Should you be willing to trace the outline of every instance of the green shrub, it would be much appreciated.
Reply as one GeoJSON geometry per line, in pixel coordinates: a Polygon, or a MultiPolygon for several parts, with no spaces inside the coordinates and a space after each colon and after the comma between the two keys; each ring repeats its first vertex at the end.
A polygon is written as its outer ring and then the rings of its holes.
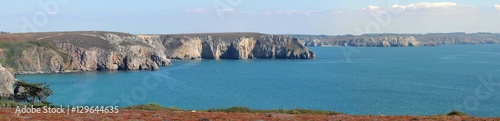
{"type": "Polygon", "coordinates": [[[29,104],[30,103],[25,104],[21,102],[16,102],[16,101],[4,98],[2,99],[0,99],[0,108],[16,108],[17,106],[22,107],[24,107],[26,105],[27,107],[31,107],[32,104],[34,108],[40,108],[46,106],[51,107],[55,107],[51,105],[51,103],[43,101],[44,102],[39,103],[29,104]]]}
{"type": "Polygon", "coordinates": [[[246,113],[252,113],[257,112],[249,108],[245,107],[230,107],[232,108],[220,109],[210,109],[206,111],[211,112],[231,112],[246,113]]]}
{"type": "Polygon", "coordinates": [[[454,110],[453,111],[447,114],[447,116],[467,116],[469,115],[465,113],[460,111],[454,110]]]}
{"type": "Polygon", "coordinates": [[[132,106],[130,106],[122,108],[122,109],[129,110],[148,110],[157,111],[161,110],[172,111],[181,111],[182,109],[174,107],[170,107],[166,108],[158,104],[158,103],[153,102],[149,104],[144,104],[132,106]]]}
{"type": "Polygon", "coordinates": [[[24,87],[24,91],[15,92],[15,93],[12,97],[12,99],[16,101],[30,103],[35,105],[36,103],[40,103],[43,107],[43,105],[47,105],[50,106],[50,102],[46,102],[46,97],[47,97],[53,94],[53,92],[50,88],[50,86],[45,83],[29,83],[22,80],[19,80],[15,82],[14,87],[15,87],[14,90],[19,90],[24,87]]]}
{"type": "Polygon", "coordinates": [[[24,104],[22,103],[7,99],[0,99],[0,107],[3,108],[16,108],[18,106],[24,106],[24,104]]]}

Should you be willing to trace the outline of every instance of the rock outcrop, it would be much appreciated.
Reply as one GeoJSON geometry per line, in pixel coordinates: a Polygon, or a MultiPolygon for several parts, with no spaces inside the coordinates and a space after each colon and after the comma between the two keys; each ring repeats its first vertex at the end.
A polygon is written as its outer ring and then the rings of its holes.
{"type": "Polygon", "coordinates": [[[307,49],[307,47],[298,38],[281,35],[271,35],[255,33],[215,33],[211,34],[191,34],[169,35],[142,35],[142,37],[157,38],[160,40],[167,49],[166,52],[167,57],[173,59],[180,59],[184,60],[189,59],[253,59],[257,58],[274,59],[314,59],[316,58],[313,52],[307,49]]]}
{"type": "Polygon", "coordinates": [[[16,80],[14,77],[7,68],[5,68],[1,63],[0,65],[0,97],[7,97],[13,94],[13,86],[16,80]]]}

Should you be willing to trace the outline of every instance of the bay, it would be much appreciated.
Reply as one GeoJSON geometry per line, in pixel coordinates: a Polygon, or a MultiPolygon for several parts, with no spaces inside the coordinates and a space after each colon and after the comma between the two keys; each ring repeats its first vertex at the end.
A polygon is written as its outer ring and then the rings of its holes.
{"type": "Polygon", "coordinates": [[[173,61],[174,67],[163,67],[157,71],[119,71],[60,74],[26,75],[16,75],[17,78],[31,82],[44,82],[50,84],[54,94],[47,99],[55,105],[87,105],[91,106],[104,105],[114,105],[125,106],[155,102],[166,107],[170,106],[193,110],[242,106],[257,109],[286,109],[301,108],[337,111],[351,114],[370,115],[430,115],[447,113],[453,110],[459,110],[477,116],[500,117],[500,79],[498,75],[500,68],[500,45],[448,45],[437,47],[397,47],[391,48],[369,47],[309,47],[316,53],[318,60],[284,60],[262,59],[240,60],[209,60],[173,61]]]}

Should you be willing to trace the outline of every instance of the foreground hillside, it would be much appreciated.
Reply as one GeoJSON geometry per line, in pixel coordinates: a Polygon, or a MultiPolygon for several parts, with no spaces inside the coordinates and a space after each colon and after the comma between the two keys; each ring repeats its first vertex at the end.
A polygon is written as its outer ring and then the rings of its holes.
{"type": "Polygon", "coordinates": [[[500,34],[494,33],[462,33],[440,33],[418,34],[375,34],[353,35],[325,36],[327,35],[290,35],[296,37],[297,37],[305,41],[306,46],[357,46],[380,47],[394,47],[417,46],[434,46],[456,44],[500,44],[500,34]]]}
{"type": "Polygon", "coordinates": [[[133,120],[162,121],[225,121],[229,120],[234,121],[293,121],[295,120],[302,121],[306,120],[311,121],[336,121],[340,120],[357,121],[365,121],[369,120],[382,121],[417,121],[421,120],[425,121],[429,120],[450,121],[461,121],[465,120],[472,121],[498,121],[500,118],[484,118],[468,116],[385,116],[381,115],[377,116],[367,116],[345,115],[334,115],[312,114],[291,114],[269,113],[242,113],[220,112],[190,111],[161,111],[139,110],[120,110],[120,112],[116,114],[89,114],[91,113],[82,114],[16,114],[14,109],[4,109],[0,109],[0,120],[27,120],[25,121],[34,120],[103,120],[110,121],[133,120]]]}

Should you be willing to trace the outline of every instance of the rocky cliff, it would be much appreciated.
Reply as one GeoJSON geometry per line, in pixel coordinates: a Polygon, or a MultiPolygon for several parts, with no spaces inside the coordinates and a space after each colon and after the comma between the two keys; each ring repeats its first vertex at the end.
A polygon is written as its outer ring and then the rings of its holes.
{"type": "Polygon", "coordinates": [[[12,89],[15,82],[15,78],[14,77],[7,68],[5,68],[1,63],[0,65],[0,97],[7,97],[13,94],[13,89],[12,89]]]}
{"type": "Polygon", "coordinates": [[[211,33],[209,34],[188,34],[166,35],[141,35],[140,37],[153,39],[156,40],[160,40],[167,49],[165,53],[170,59],[180,59],[184,60],[189,59],[252,59],[256,58],[277,59],[312,59],[316,58],[313,52],[308,49],[298,38],[281,35],[273,35],[254,33],[211,33]]]}
{"type": "Polygon", "coordinates": [[[60,73],[69,72],[93,71],[100,70],[155,70],[162,66],[170,66],[171,64],[164,53],[166,49],[162,45],[159,41],[148,41],[137,36],[123,33],[105,32],[55,32],[51,33],[12,34],[8,36],[1,35],[0,37],[11,39],[0,41],[0,60],[8,66],[13,73],[20,74],[60,73]]]}
{"type": "Polygon", "coordinates": [[[256,33],[228,33],[194,34],[158,35],[133,35],[124,33],[112,32],[88,31],[86,32],[58,32],[40,33],[6,34],[0,35],[0,62],[7,66],[10,71],[15,74],[31,74],[54,73],[77,72],[103,70],[155,70],[162,66],[171,66],[170,59],[247,59],[260,58],[283,59],[314,59],[315,55],[312,51],[308,50],[304,43],[297,38],[283,35],[272,35],[256,33]]]}
{"type": "Polygon", "coordinates": [[[361,46],[384,47],[393,47],[416,46],[434,46],[454,44],[500,44],[500,34],[492,33],[469,33],[471,34],[463,33],[431,33],[427,34],[376,34],[354,35],[327,36],[325,35],[289,35],[305,40],[305,46],[361,46]]]}

